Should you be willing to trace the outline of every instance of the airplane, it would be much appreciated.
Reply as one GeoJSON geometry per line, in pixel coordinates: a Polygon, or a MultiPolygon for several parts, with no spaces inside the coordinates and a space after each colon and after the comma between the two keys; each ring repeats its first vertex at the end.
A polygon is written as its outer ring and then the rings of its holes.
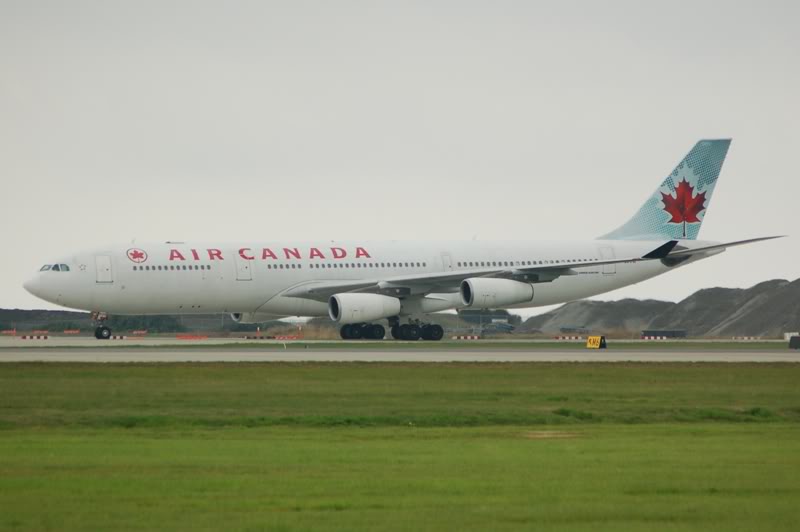
{"type": "Polygon", "coordinates": [[[108,339],[113,334],[105,322],[109,314],[194,314],[229,313],[237,323],[258,323],[289,316],[327,316],[339,325],[342,339],[384,339],[387,330],[380,322],[386,319],[393,339],[441,341],[444,328],[425,319],[430,313],[461,309],[515,309],[551,305],[589,297],[640,282],[723,252],[726,248],[780,237],[764,237],[725,243],[696,240],[730,144],[730,139],[700,140],[625,224],[597,238],[583,241],[356,241],[201,243],[168,241],[163,243],[105,246],[75,253],[46,263],[23,287],[32,294],[56,305],[93,312],[96,339],[108,339]]]}

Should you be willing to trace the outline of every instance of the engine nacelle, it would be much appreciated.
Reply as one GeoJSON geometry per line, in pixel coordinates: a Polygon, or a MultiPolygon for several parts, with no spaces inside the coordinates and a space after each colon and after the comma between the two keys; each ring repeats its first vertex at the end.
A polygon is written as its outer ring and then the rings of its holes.
{"type": "Polygon", "coordinates": [[[343,324],[366,322],[396,316],[400,313],[401,303],[399,299],[392,297],[376,294],[350,293],[344,293],[331,296],[328,303],[328,312],[331,319],[335,322],[343,324]]]}
{"type": "Polygon", "coordinates": [[[230,316],[234,322],[244,324],[259,324],[278,319],[281,317],[263,313],[231,313],[230,316]]]}
{"type": "Polygon", "coordinates": [[[483,278],[469,278],[461,282],[460,289],[461,301],[466,307],[484,309],[500,308],[533,301],[534,292],[533,286],[528,283],[505,279],[483,278]]]}

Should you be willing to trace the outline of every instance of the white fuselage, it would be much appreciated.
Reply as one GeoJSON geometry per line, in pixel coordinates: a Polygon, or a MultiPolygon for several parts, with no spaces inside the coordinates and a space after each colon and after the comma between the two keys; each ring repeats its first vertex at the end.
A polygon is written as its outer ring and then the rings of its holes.
{"type": "MultiPolygon", "coordinates": [[[[489,267],[522,267],[540,264],[567,265],[571,263],[641,256],[659,244],[652,241],[591,240],[578,242],[493,241],[407,242],[400,241],[350,242],[274,242],[229,244],[171,243],[116,245],[78,253],[52,264],[67,264],[69,271],[41,271],[25,284],[26,289],[41,298],[65,307],[118,314],[174,314],[251,313],[276,316],[327,316],[327,302],[284,295],[287,291],[305,284],[323,281],[388,280],[397,277],[477,270],[489,267]]],[[[580,267],[550,282],[535,283],[533,301],[513,308],[549,305],[584,298],[643,281],[673,269],[658,260],[580,267]]],[[[443,285],[427,291],[403,295],[403,314],[415,314],[462,307],[456,287],[443,285]]],[[[682,240],[682,245],[693,247],[708,243],[682,240]]]]}

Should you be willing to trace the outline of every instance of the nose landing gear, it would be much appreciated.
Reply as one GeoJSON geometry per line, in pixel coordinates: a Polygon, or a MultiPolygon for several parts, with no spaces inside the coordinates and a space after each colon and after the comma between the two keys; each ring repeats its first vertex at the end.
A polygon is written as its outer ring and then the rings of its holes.
{"type": "Polygon", "coordinates": [[[108,319],[108,315],[103,312],[93,312],[91,315],[92,320],[94,321],[97,326],[95,330],[95,338],[99,340],[107,340],[111,338],[112,332],[110,328],[104,325],[104,322],[108,319]]]}

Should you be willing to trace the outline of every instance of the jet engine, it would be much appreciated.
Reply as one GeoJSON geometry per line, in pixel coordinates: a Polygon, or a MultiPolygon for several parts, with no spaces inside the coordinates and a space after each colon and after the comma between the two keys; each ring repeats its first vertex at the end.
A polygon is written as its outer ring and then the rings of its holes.
{"type": "Polygon", "coordinates": [[[461,302],[467,307],[484,309],[499,308],[533,301],[534,291],[531,284],[512,280],[488,278],[470,278],[462,281],[460,288],[461,302]]]}
{"type": "Polygon", "coordinates": [[[335,322],[343,324],[361,323],[399,315],[401,308],[401,303],[399,299],[392,297],[377,294],[355,293],[343,293],[330,296],[328,304],[328,312],[331,319],[335,322]]]}
{"type": "Polygon", "coordinates": [[[263,313],[231,313],[230,316],[234,322],[244,324],[259,324],[281,318],[281,317],[263,313]]]}

